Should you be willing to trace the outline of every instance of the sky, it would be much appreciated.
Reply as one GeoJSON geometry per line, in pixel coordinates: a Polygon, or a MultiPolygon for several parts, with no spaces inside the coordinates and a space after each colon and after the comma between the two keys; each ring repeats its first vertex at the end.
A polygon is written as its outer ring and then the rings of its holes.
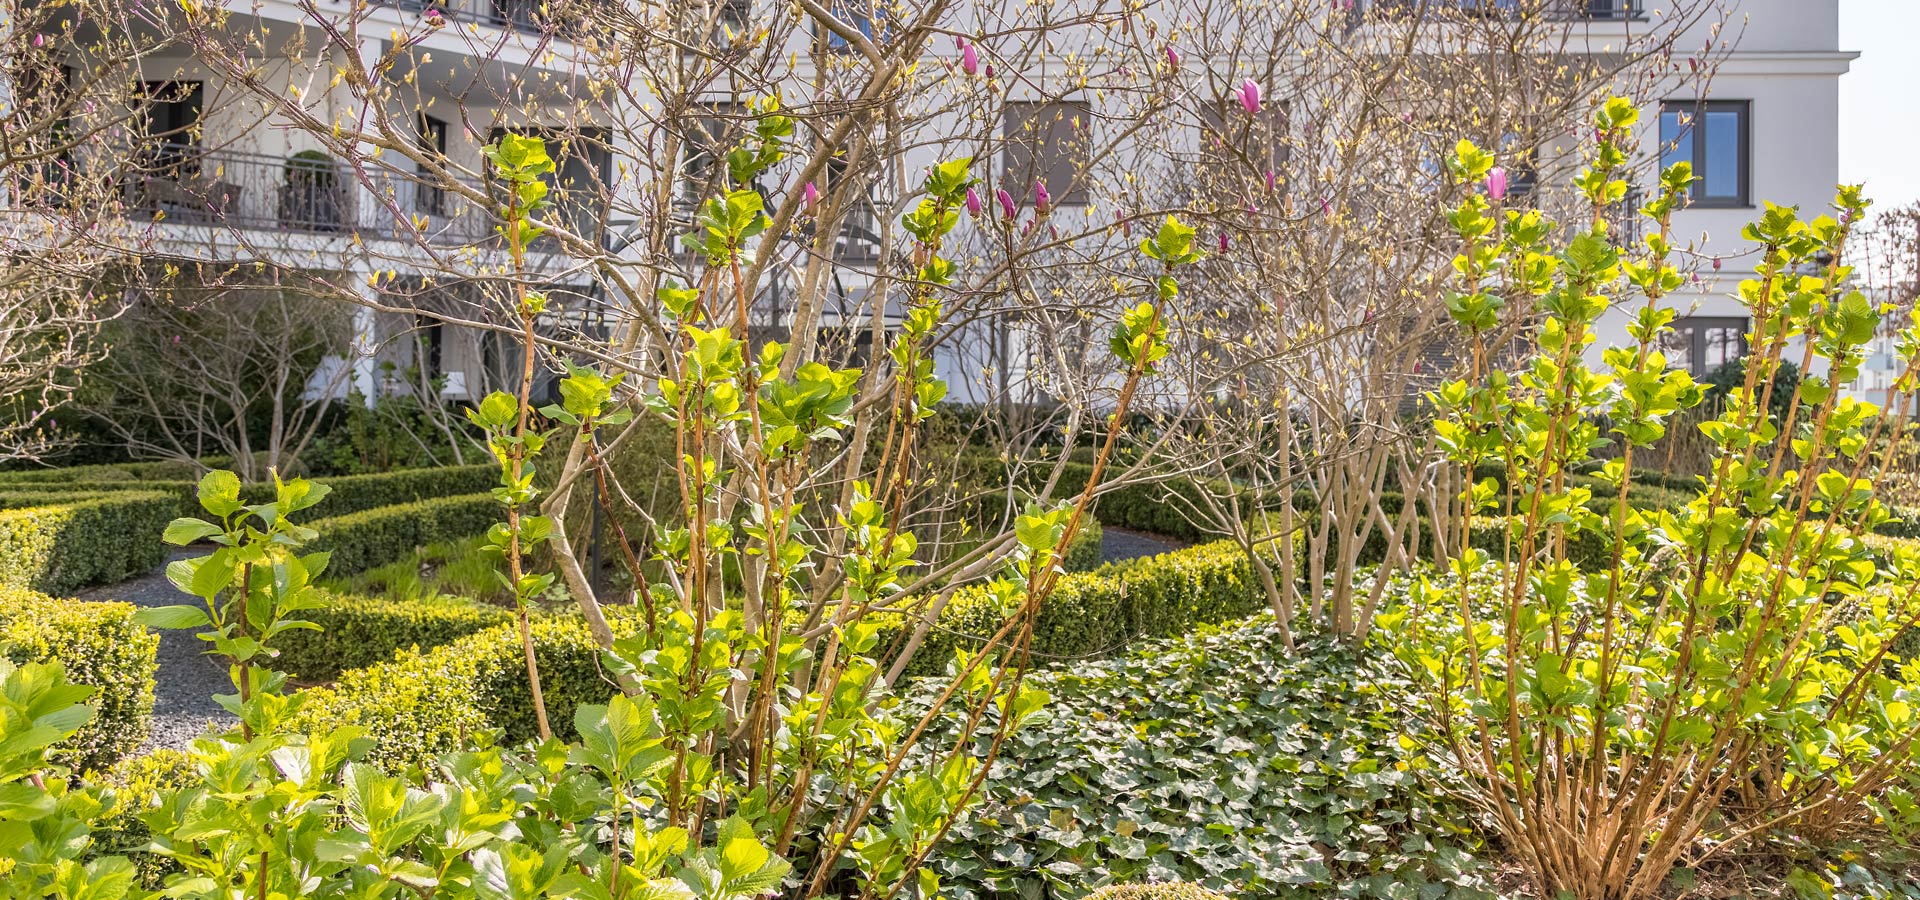
{"type": "Polygon", "coordinates": [[[1920,0],[1839,0],[1841,48],[1862,54],[1840,82],[1840,173],[1843,183],[1864,182],[1876,206],[1883,209],[1920,201],[1920,0]]]}

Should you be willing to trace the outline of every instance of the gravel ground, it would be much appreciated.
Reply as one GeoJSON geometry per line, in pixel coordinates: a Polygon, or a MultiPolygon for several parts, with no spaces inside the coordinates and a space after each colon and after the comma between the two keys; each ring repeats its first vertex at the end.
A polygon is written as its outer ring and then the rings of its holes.
{"type": "MultiPolygon", "coordinates": [[[[203,653],[208,646],[189,630],[167,630],[161,632],[152,730],[141,752],[162,748],[184,748],[205,731],[209,719],[229,724],[233,718],[210,698],[217,693],[230,693],[232,688],[225,669],[203,653]]],[[[165,577],[164,567],[139,578],[82,592],[78,598],[88,600],[116,600],[146,607],[201,603],[198,599],[177,590],[165,577]]],[[[172,558],[194,555],[189,552],[178,552],[172,558]]]]}
{"type": "Polygon", "coordinates": [[[1159,554],[1183,548],[1188,544],[1172,538],[1105,526],[1102,535],[1102,563],[1110,563],[1159,554]]]}
{"type": "MultiPolygon", "coordinates": [[[[204,731],[210,719],[226,724],[232,717],[211,700],[212,695],[232,690],[224,669],[204,653],[207,645],[187,630],[163,630],[159,649],[155,707],[151,733],[142,752],[160,748],[183,748],[204,731]]],[[[199,603],[197,599],[175,589],[161,570],[119,584],[91,589],[80,594],[80,600],[116,600],[146,607],[199,603]]],[[[1115,562],[1164,553],[1187,545],[1171,538],[1109,527],[1103,529],[1102,562],[1115,562]]],[[[172,558],[191,555],[182,551],[172,558]]]]}

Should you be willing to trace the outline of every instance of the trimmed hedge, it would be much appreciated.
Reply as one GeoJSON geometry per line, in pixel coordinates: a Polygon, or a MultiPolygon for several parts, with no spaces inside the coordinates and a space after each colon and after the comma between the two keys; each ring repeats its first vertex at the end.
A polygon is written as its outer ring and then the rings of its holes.
{"type": "Polygon", "coordinates": [[[1104,529],[1097,518],[1088,518],[1063,553],[1062,565],[1065,571],[1075,573],[1095,571],[1103,564],[1103,552],[1104,529]]]}
{"type": "Polygon", "coordinates": [[[147,462],[92,465],[45,469],[25,469],[0,473],[0,484],[17,485],[97,482],[106,483],[147,483],[195,480],[204,468],[202,464],[173,460],[147,462]]]}
{"type": "Polygon", "coordinates": [[[453,597],[399,601],[344,595],[331,595],[324,606],[302,611],[302,617],[319,625],[323,630],[296,629],[282,635],[277,666],[303,682],[327,682],[339,678],[343,672],[375,665],[391,660],[402,650],[430,650],[493,627],[514,621],[510,611],[453,597]]]}
{"type": "Polygon", "coordinates": [[[1226,895],[1194,884],[1183,882],[1165,882],[1161,883],[1142,883],[1107,886],[1089,893],[1084,900],[1227,900],[1226,895]]]}
{"type": "Polygon", "coordinates": [[[79,771],[103,771],[140,747],[149,733],[154,697],[158,636],[133,621],[134,606],[117,602],[86,602],[55,598],[21,588],[0,588],[0,654],[15,664],[60,662],[71,681],[97,689],[88,703],[96,709],[96,716],[68,741],[56,747],[54,761],[79,771]]]}
{"type": "MultiPolygon", "coordinates": [[[[367,760],[390,770],[422,765],[480,735],[499,728],[508,742],[522,742],[538,735],[517,626],[510,623],[479,631],[430,652],[404,652],[394,660],[343,674],[332,687],[307,689],[305,702],[290,727],[311,733],[351,725],[365,728],[374,745],[367,760]]],[[[573,740],[573,710],[584,703],[604,703],[615,689],[613,680],[601,670],[598,651],[584,622],[576,617],[545,617],[534,621],[532,628],[548,716],[556,736],[573,740]]],[[[617,634],[629,633],[639,622],[629,607],[606,609],[617,634]]]]}
{"type": "MultiPolygon", "coordinates": [[[[536,732],[516,626],[504,618],[496,625],[485,625],[495,612],[483,606],[343,598],[312,617],[341,634],[297,638],[283,658],[284,666],[305,679],[338,674],[333,687],[309,689],[298,728],[365,726],[376,743],[375,759],[395,768],[425,761],[490,728],[501,728],[509,741],[525,740],[536,732]],[[393,660],[341,673],[349,663],[395,646],[424,645],[445,640],[436,650],[404,650],[393,660]]],[[[1249,578],[1246,561],[1232,544],[1221,542],[1103,567],[1093,573],[1064,575],[1038,621],[1033,645],[1037,661],[1111,653],[1136,637],[1179,635],[1195,625],[1242,617],[1265,607],[1265,596],[1249,578]]],[[[536,618],[533,627],[550,720],[557,732],[569,730],[571,711],[578,704],[603,702],[613,682],[600,671],[598,653],[582,621],[572,616],[536,618]]],[[[907,671],[914,676],[942,672],[956,643],[981,640],[1003,620],[986,587],[969,585],[958,590],[907,671]]],[[[609,607],[617,631],[637,624],[631,607],[609,607]]]]}
{"type": "Polygon", "coordinates": [[[151,570],[163,562],[165,550],[161,537],[166,526],[178,510],[178,499],[171,494],[154,492],[126,492],[104,496],[82,497],[45,505],[0,510],[0,586],[22,587],[57,594],[88,585],[116,582],[151,570]]]}
{"type": "MultiPolygon", "coordinates": [[[[1103,655],[1118,651],[1137,638],[1181,635],[1197,624],[1212,624],[1243,617],[1266,607],[1266,597],[1242,552],[1231,542],[1217,542],[1111,565],[1090,573],[1062,575],[1035,624],[1032,648],[1038,661],[1103,655]]],[[[1004,623],[1004,614],[986,586],[967,585],[954,592],[906,671],[915,676],[943,672],[956,646],[976,646],[1004,623]]]]}
{"type": "MultiPolygon", "coordinates": [[[[331,489],[327,497],[312,508],[311,516],[340,516],[384,506],[487,491],[497,483],[499,469],[490,464],[418,469],[319,479],[331,489]]],[[[0,477],[0,504],[11,494],[29,495],[42,494],[52,499],[130,491],[165,491],[177,495],[182,516],[204,515],[195,499],[197,480],[181,478],[151,480],[80,478],[11,482],[0,477]]],[[[272,501],[275,491],[270,483],[244,485],[241,498],[250,505],[272,501]]],[[[79,472],[92,466],[36,474],[79,472]]]]}
{"type": "Polygon", "coordinates": [[[311,549],[331,551],[327,574],[334,577],[353,574],[403,557],[417,548],[437,542],[471,537],[482,533],[503,517],[502,508],[490,493],[471,493],[386,506],[317,520],[309,523],[319,534],[310,544],[311,549]]]}
{"type": "MultiPolygon", "coordinates": [[[[382,473],[315,479],[330,489],[328,495],[311,509],[310,516],[339,517],[382,507],[490,491],[498,483],[500,468],[490,464],[403,470],[382,473]]],[[[263,503],[273,500],[272,484],[246,486],[242,495],[248,503],[263,503]]]]}

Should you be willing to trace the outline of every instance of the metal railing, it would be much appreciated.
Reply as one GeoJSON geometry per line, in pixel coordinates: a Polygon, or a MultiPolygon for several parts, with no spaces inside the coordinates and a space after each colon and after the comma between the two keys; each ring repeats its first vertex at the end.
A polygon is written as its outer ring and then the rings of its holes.
{"type": "Polygon", "coordinates": [[[1388,17],[1426,13],[1457,18],[1508,18],[1535,11],[1551,20],[1560,21],[1630,21],[1644,18],[1645,11],[1641,0],[1373,0],[1355,11],[1364,15],[1388,17]]]}
{"type": "Polygon", "coordinates": [[[436,11],[451,21],[468,22],[538,34],[547,31],[550,24],[556,32],[566,33],[572,30],[568,27],[571,17],[557,14],[550,16],[543,9],[543,0],[447,0],[443,3],[432,0],[372,0],[376,3],[404,10],[423,13],[429,10],[436,11]]]}
{"type": "MultiPolygon", "coordinates": [[[[366,238],[425,239],[434,243],[467,244],[488,239],[494,230],[490,210],[448,186],[430,184],[410,174],[387,169],[370,170],[367,184],[337,161],[312,151],[286,158],[173,144],[156,148],[136,171],[117,178],[127,214],[174,223],[310,234],[355,234],[366,238]]],[[[481,181],[461,180],[466,186],[486,191],[481,181]]]]}

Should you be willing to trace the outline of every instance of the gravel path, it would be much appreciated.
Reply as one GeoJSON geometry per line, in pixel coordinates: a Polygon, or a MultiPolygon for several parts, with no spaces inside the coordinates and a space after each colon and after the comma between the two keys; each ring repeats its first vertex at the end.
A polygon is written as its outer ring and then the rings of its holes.
{"type": "MultiPolygon", "coordinates": [[[[161,630],[152,729],[142,753],[161,748],[184,748],[205,731],[208,720],[230,723],[233,718],[210,698],[215,694],[231,693],[232,687],[224,667],[205,654],[206,642],[199,640],[191,630],[161,630]]],[[[167,580],[163,567],[147,575],[117,584],[91,589],[77,595],[82,600],[115,600],[146,607],[201,603],[198,599],[179,591],[167,580]]],[[[181,550],[171,555],[170,560],[195,554],[181,550]]]]}
{"type": "Polygon", "coordinates": [[[1159,554],[1184,548],[1187,544],[1172,538],[1107,526],[1103,526],[1101,551],[1103,564],[1159,554]]]}

